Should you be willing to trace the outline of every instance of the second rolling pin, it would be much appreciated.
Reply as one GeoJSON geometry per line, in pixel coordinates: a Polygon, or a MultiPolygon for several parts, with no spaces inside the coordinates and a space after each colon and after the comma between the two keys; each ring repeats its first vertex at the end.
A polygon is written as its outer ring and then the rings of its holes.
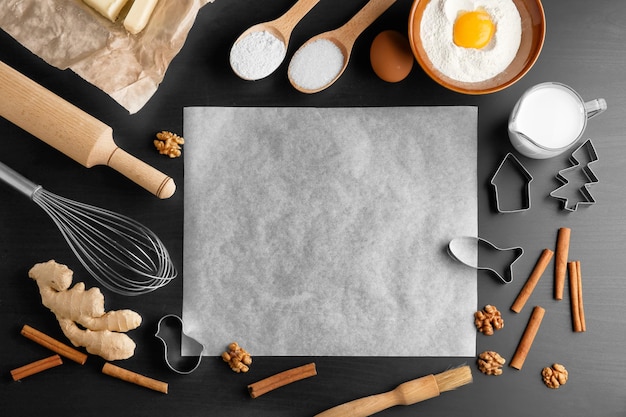
{"type": "Polygon", "coordinates": [[[0,61],[0,115],[51,146],[88,168],[97,165],[107,165],[160,198],[169,198],[174,194],[176,187],[173,179],[118,147],[114,142],[112,128],[63,99],[4,63],[0,61]]]}

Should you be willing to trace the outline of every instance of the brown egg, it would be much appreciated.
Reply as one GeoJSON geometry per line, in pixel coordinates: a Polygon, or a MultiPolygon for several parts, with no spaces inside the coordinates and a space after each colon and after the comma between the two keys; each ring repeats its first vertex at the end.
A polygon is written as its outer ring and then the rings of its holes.
{"type": "Polygon", "coordinates": [[[370,59],[372,67],[377,76],[383,80],[389,82],[398,82],[407,77],[411,70],[414,62],[414,57],[412,53],[408,39],[398,31],[392,30],[386,30],[377,35],[373,41],[370,50],[370,59]]]}

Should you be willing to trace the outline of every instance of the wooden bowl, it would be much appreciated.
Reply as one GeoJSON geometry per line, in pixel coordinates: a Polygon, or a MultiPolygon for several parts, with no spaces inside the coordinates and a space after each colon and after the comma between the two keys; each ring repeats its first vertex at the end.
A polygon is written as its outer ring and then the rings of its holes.
{"type": "Polygon", "coordinates": [[[408,35],[412,51],[419,64],[432,79],[441,85],[451,90],[465,94],[478,95],[496,92],[504,89],[521,79],[530,69],[534,64],[539,56],[544,43],[546,28],[544,11],[540,0],[512,0],[517,8],[521,18],[522,30],[520,47],[514,59],[506,69],[492,78],[479,82],[464,82],[453,79],[443,74],[433,66],[421,43],[420,30],[421,19],[425,8],[430,0],[414,0],[409,16],[408,35]]]}

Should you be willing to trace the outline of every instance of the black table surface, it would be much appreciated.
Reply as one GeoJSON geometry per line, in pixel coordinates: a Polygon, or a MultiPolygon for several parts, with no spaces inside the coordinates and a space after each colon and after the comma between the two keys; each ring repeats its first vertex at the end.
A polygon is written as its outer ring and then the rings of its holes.
{"type": "MultiPolygon", "coordinates": [[[[626,251],[623,188],[626,176],[621,164],[626,158],[625,128],[626,104],[626,3],[622,1],[549,0],[543,3],[548,27],[543,51],[535,66],[522,80],[504,91],[482,96],[467,96],[449,91],[430,80],[417,64],[407,79],[394,85],[378,80],[369,65],[369,47],[375,35],[388,28],[406,32],[411,1],[400,0],[358,38],[347,72],[332,88],[313,95],[300,94],[287,83],[285,63],[273,76],[253,83],[236,78],[228,64],[228,53],[234,39],[250,25],[280,16],[292,4],[292,0],[258,1],[217,0],[202,9],[180,54],[174,59],[156,94],[142,110],[132,116],[105,94],[69,70],[60,71],[37,58],[4,32],[0,32],[0,59],[112,127],[119,146],[172,176],[179,186],[172,198],[160,201],[106,166],[86,169],[4,119],[0,120],[5,145],[1,161],[57,194],[121,212],[150,226],[166,243],[182,277],[149,295],[129,298],[104,290],[107,309],[133,308],[143,315],[143,325],[131,334],[137,345],[135,356],[119,365],[170,384],[166,395],[101,375],[102,360],[92,355],[83,367],[72,362],[14,383],[8,371],[49,355],[48,351],[19,335],[25,323],[64,341],[54,316],[42,305],[35,285],[26,274],[32,265],[52,258],[73,268],[76,280],[98,286],[78,263],[50,219],[37,206],[5,185],[0,210],[0,369],[0,411],[5,416],[60,415],[106,416],[118,415],[245,416],[309,416],[346,401],[392,389],[402,382],[466,363],[472,367],[474,383],[420,404],[386,410],[380,416],[517,416],[540,415],[611,417],[626,415],[626,281],[620,261],[626,251]],[[189,375],[174,374],[164,363],[162,343],[154,337],[158,320],[166,314],[182,314],[184,158],[170,159],[157,154],[151,142],[155,133],[164,129],[183,134],[183,107],[200,106],[401,106],[470,105],[479,107],[479,235],[502,247],[522,246],[526,253],[514,266],[514,281],[507,285],[496,282],[486,271],[479,271],[478,308],[490,303],[501,309],[506,327],[491,337],[478,334],[476,351],[494,350],[510,360],[535,304],[547,309],[544,320],[522,371],[505,366],[503,376],[486,376],[477,370],[474,357],[394,357],[394,351],[385,357],[255,357],[251,372],[235,375],[217,355],[205,357],[197,370],[189,375]],[[556,172],[569,165],[567,154],[544,161],[519,158],[533,176],[530,211],[502,215],[495,210],[490,180],[502,157],[513,150],[506,133],[507,117],[522,91],[543,81],[559,81],[574,87],[585,99],[606,98],[609,110],[590,122],[585,135],[592,139],[600,158],[594,169],[600,180],[591,190],[597,203],[568,213],[548,193],[557,187],[556,172]],[[582,261],[587,332],[572,332],[569,299],[553,301],[551,272],[542,277],[526,308],[519,315],[508,310],[543,248],[554,248],[558,227],[572,228],[571,257],[582,261]],[[251,400],[247,384],[292,367],[315,361],[319,375],[251,400]],[[548,389],[541,380],[541,368],[560,362],[570,371],[569,382],[557,390],[548,389]]],[[[339,26],[366,2],[362,1],[333,2],[321,1],[294,31],[288,54],[314,34],[339,26]]]]}

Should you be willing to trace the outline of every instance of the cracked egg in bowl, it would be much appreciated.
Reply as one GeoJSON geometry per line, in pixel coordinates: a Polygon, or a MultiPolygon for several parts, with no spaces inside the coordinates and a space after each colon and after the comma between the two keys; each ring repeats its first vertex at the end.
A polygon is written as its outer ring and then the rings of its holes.
{"type": "Polygon", "coordinates": [[[535,63],[541,51],[545,36],[545,16],[540,0],[414,0],[409,16],[409,40],[413,53],[422,69],[435,81],[448,89],[465,94],[485,94],[499,91],[513,84],[524,76],[535,63]]]}

